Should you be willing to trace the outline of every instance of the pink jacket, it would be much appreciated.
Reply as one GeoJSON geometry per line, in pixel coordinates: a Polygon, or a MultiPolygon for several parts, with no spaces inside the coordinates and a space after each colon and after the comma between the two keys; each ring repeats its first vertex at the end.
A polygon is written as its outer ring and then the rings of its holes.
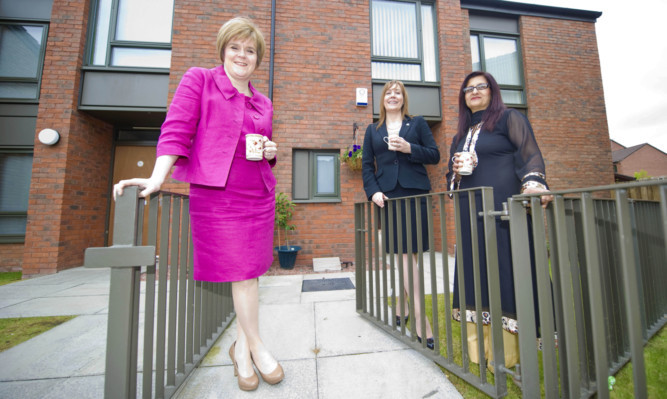
{"type": "MultiPolygon", "coordinates": [[[[165,121],[162,126],[157,148],[157,156],[166,155],[179,155],[172,177],[181,181],[197,184],[220,187],[225,187],[233,158],[241,135],[246,97],[235,89],[221,66],[212,69],[192,68],[185,73],[170,104],[165,121]]],[[[254,107],[249,109],[255,122],[255,133],[259,133],[271,139],[273,110],[271,101],[259,92],[250,83],[249,87],[253,95],[251,102],[254,107]]],[[[277,160],[268,161],[264,158],[260,163],[260,169],[267,189],[272,189],[275,184],[275,178],[271,170],[277,160]]]]}

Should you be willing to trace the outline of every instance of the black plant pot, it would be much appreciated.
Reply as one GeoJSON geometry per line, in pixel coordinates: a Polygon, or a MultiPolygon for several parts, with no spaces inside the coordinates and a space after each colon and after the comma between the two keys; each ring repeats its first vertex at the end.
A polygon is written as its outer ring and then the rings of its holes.
{"type": "Polygon", "coordinates": [[[279,246],[274,248],[278,252],[279,258],[280,267],[284,269],[293,269],[298,252],[302,248],[299,246],[279,246]]]}

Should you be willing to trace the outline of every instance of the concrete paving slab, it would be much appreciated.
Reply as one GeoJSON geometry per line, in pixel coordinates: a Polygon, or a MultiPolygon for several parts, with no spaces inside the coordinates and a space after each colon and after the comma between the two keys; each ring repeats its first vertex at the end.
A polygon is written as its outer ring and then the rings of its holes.
{"type": "MultiPolygon", "coordinates": [[[[313,304],[264,305],[260,306],[260,334],[264,343],[278,361],[315,358],[315,342],[314,313],[313,304]]],[[[208,355],[201,361],[204,366],[224,365],[231,364],[228,352],[236,337],[236,318],[214,345],[208,355]]]]}
{"type": "Polygon", "coordinates": [[[95,314],[108,307],[108,295],[99,295],[95,296],[86,296],[85,299],[80,297],[42,297],[28,300],[12,305],[7,306],[0,309],[0,318],[25,317],[51,316],[72,315],[95,314]]]}
{"type": "Polygon", "coordinates": [[[301,303],[307,303],[341,301],[346,301],[355,300],[356,296],[355,290],[341,290],[337,291],[332,291],[310,292],[305,292],[301,294],[301,303]]]}
{"type": "Polygon", "coordinates": [[[250,392],[241,391],[238,387],[237,379],[234,375],[232,366],[201,367],[194,371],[178,392],[174,395],[174,399],[233,399],[240,398],[285,399],[318,398],[317,383],[317,376],[315,359],[305,359],[301,360],[281,361],[286,376],[283,381],[275,385],[270,385],[261,380],[257,390],[250,392]]]}
{"type": "Polygon", "coordinates": [[[75,286],[84,283],[88,284],[93,283],[104,282],[109,280],[110,270],[109,268],[98,268],[90,269],[83,267],[77,267],[75,268],[67,269],[54,274],[27,279],[11,284],[20,286],[29,285],[50,285],[75,286]]]}
{"type": "Polygon", "coordinates": [[[85,315],[77,317],[54,328],[34,338],[0,353],[0,382],[60,378],[98,374],[104,374],[107,319],[106,315],[85,315]]]}
{"type": "Polygon", "coordinates": [[[69,399],[73,398],[82,399],[98,399],[103,397],[104,389],[104,375],[99,375],[78,377],[74,377],[60,380],[50,388],[48,392],[41,398],[45,399],[69,399]]]}
{"type": "Polygon", "coordinates": [[[298,304],[300,301],[300,296],[302,280],[302,276],[297,275],[295,276],[270,276],[260,277],[259,282],[259,299],[261,304],[298,304]]]}
{"type": "Polygon", "coordinates": [[[0,398],[10,398],[33,399],[41,399],[46,395],[53,385],[59,381],[51,379],[47,380],[41,379],[43,380],[19,381],[12,381],[8,382],[4,381],[0,381],[0,398]]]}
{"type": "Polygon", "coordinates": [[[72,287],[54,292],[51,294],[45,294],[44,296],[56,297],[63,296],[78,296],[83,297],[92,296],[109,295],[109,282],[100,282],[102,283],[81,284],[77,286],[72,287]]]}
{"type": "Polygon", "coordinates": [[[323,302],[315,304],[315,312],[317,344],[320,351],[318,356],[323,357],[386,351],[404,349],[408,347],[362,318],[355,310],[355,301],[343,301],[339,302],[323,302]]]}
{"type": "Polygon", "coordinates": [[[319,399],[348,398],[394,398],[398,399],[411,398],[462,398],[439,368],[431,361],[411,350],[401,350],[349,356],[322,357],[317,360],[319,399]]]}

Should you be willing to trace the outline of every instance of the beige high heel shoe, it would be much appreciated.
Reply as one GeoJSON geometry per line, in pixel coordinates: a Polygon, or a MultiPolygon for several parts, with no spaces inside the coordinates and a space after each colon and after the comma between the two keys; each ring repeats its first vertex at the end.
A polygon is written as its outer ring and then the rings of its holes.
{"type": "Polygon", "coordinates": [[[268,374],[264,374],[254,361],[251,352],[251,359],[253,363],[259,372],[263,380],[269,384],[274,385],[280,382],[284,379],[284,372],[282,367],[279,362],[276,367],[272,372],[268,374]]]}
{"type": "Polygon", "coordinates": [[[234,376],[237,376],[238,380],[238,385],[241,390],[248,391],[252,391],[258,388],[259,382],[259,378],[254,370],[252,376],[248,377],[242,377],[238,372],[238,368],[237,363],[235,359],[234,353],[236,341],[230,346],[229,354],[234,366],[234,376]]]}

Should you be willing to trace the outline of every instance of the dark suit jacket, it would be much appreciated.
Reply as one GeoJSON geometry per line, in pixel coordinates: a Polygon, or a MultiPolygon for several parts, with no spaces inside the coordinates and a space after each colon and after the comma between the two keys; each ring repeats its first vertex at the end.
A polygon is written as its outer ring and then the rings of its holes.
{"type": "Polygon", "coordinates": [[[440,154],[430,129],[423,117],[417,116],[404,119],[399,135],[411,144],[411,154],[388,150],[388,146],[382,138],[388,135],[385,122],[378,130],[377,123],[368,125],[364,138],[362,162],[362,173],[364,188],[368,200],[377,192],[385,193],[394,189],[399,182],[402,187],[430,190],[431,186],[424,164],[437,164],[440,159],[440,154]]]}

